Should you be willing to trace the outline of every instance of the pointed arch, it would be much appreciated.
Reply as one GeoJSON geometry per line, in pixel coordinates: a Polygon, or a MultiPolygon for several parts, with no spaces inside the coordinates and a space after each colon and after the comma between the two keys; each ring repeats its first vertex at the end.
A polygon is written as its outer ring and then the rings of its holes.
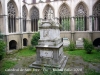
{"type": "Polygon", "coordinates": [[[13,0],[12,0],[10,1],[9,1],[7,5],[8,13],[8,27],[9,33],[13,33],[16,32],[16,16],[18,16],[18,10],[16,4],[13,0]]]}
{"type": "Polygon", "coordinates": [[[88,16],[88,8],[86,4],[84,4],[86,3],[82,1],[78,3],[75,9],[75,16],[79,16],[77,15],[82,16],[88,16]]]}
{"type": "MultiPolygon", "coordinates": [[[[8,4],[7,4],[7,9],[10,9],[9,6],[11,7],[11,5],[12,5],[12,7],[14,7],[15,13],[17,18],[18,17],[18,8],[15,1],[14,0],[11,0],[8,2],[8,4]],[[10,5],[10,4],[12,4],[10,5]]],[[[9,11],[8,12],[9,12],[9,11]]]]}
{"type": "Polygon", "coordinates": [[[75,27],[76,31],[86,31],[87,29],[87,22],[88,10],[86,9],[88,9],[86,4],[82,1],[76,6],[75,11],[75,27]]]}
{"type": "Polygon", "coordinates": [[[34,32],[38,31],[38,24],[39,16],[39,12],[38,8],[37,8],[34,6],[33,6],[30,11],[30,15],[31,23],[31,31],[33,32],[34,30],[34,32]]]}
{"type": "Polygon", "coordinates": [[[27,18],[28,11],[25,5],[23,5],[22,9],[23,21],[23,32],[26,32],[26,28],[27,20],[26,22],[27,18]]]}
{"type": "Polygon", "coordinates": [[[59,11],[59,17],[67,17],[71,15],[70,12],[70,7],[65,3],[64,3],[60,6],[59,11]]]}
{"type": "Polygon", "coordinates": [[[22,17],[27,18],[28,13],[28,9],[27,9],[26,5],[23,5],[22,9],[23,13],[22,11],[23,15],[24,16],[22,17]]]}
{"type": "Polygon", "coordinates": [[[96,16],[100,16],[100,0],[98,0],[94,5],[92,11],[93,9],[93,15],[96,16]]]}
{"type": "Polygon", "coordinates": [[[43,12],[44,19],[48,19],[55,18],[54,9],[50,4],[47,4],[44,9],[43,12]]]}
{"type": "Polygon", "coordinates": [[[100,0],[98,0],[94,5],[92,10],[93,12],[93,31],[100,31],[100,0]]]}
{"type": "Polygon", "coordinates": [[[71,13],[70,15],[70,10],[67,4],[64,3],[60,6],[59,11],[59,22],[62,26],[62,29],[60,30],[65,31],[70,31],[70,26],[71,22],[70,24],[70,19],[71,13]]]}
{"type": "Polygon", "coordinates": [[[35,18],[33,19],[38,18],[39,18],[39,11],[37,7],[33,6],[30,11],[30,18],[35,18]]]}

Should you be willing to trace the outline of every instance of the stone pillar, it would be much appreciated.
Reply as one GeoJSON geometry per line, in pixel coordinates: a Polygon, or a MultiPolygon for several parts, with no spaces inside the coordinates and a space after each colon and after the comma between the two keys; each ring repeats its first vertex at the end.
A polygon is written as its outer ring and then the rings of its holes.
{"type": "Polygon", "coordinates": [[[92,31],[92,16],[90,16],[89,19],[89,31],[92,31]]]}
{"type": "Polygon", "coordinates": [[[74,8],[75,6],[74,1],[72,1],[71,4],[71,40],[74,41],[74,37],[75,29],[75,22],[74,18],[75,14],[73,9],[76,9],[74,8]]]}

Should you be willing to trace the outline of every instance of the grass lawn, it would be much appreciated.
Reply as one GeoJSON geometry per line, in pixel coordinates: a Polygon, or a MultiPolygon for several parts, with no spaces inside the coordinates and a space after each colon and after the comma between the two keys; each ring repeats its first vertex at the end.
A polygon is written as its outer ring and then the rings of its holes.
{"type": "MultiPolygon", "coordinates": [[[[18,64],[19,62],[20,60],[21,62],[24,57],[26,62],[26,58],[29,58],[34,56],[36,53],[36,52],[33,48],[33,50],[28,49],[30,48],[25,48],[21,50],[18,50],[16,53],[8,55],[1,61],[0,62],[0,71],[5,72],[4,70],[7,69],[12,68],[16,65],[20,65],[18,64]],[[18,59],[19,60],[14,60],[14,59],[18,59]]],[[[100,63],[100,52],[98,52],[94,50],[93,49],[92,54],[86,54],[85,50],[80,50],[68,51],[64,50],[64,53],[68,54],[66,55],[75,56],[80,56],[81,57],[87,62],[100,63]]],[[[98,73],[94,71],[89,71],[84,75],[100,75],[100,73],[98,73]]],[[[48,73],[42,75],[52,75],[56,73],[51,72],[53,73],[48,72],[48,73]]],[[[0,73],[0,75],[4,75],[6,74],[0,73]]],[[[22,65],[25,64],[26,66],[26,63],[22,63],[22,65]]],[[[30,59],[28,60],[29,59],[27,59],[29,63],[29,61],[30,61],[30,59]]],[[[69,74],[64,74],[67,75],[71,75],[69,74]]],[[[59,74],[59,75],[63,75],[61,74],[63,73],[59,74]]],[[[28,66],[29,64],[28,62],[28,66]]],[[[71,60],[71,57],[70,58],[71,60]]]]}
{"type": "Polygon", "coordinates": [[[29,50],[29,48],[24,48],[24,49],[17,51],[19,52],[15,54],[16,56],[23,57],[28,57],[33,55],[37,53],[35,52],[37,51],[29,50]]]}
{"type": "Polygon", "coordinates": [[[96,63],[100,63],[100,52],[98,52],[95,50],[92,51],[92,54],[88,54],[84,51],[86,50],[76,50],[72,51],[66,51],[64,52],[70,55],[77,56],[81,56],[82,57],[84,61],[96,63]]]}
{"type": "Polygon", "coordinates": [[[0,61],[0,73],[1,71],[0,75],[5,75],[5,70],[12,68],[19,62],[19,58],[20,59],[23,57],[29,57],[34,55],[35,53],[36,55],[36,52],[32,50],[29,50],[29,48],[26,48],[19,50],[15,53],[14,54],[10,54],[6,55],[4,59],[0,61]]]}

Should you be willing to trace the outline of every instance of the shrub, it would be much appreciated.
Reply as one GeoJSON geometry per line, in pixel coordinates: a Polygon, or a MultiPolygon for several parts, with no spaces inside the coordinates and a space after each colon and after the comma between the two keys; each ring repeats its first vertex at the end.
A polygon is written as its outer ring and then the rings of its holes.
{"type": "Polygon", "coordinates": [[[96,49],[98,53],[99,51],[100,53],[100,48],[99,47],[96,49]]]}
{"type": "Polygon", "coordinates": [[[68,45],[68,50],[71,51],[75,50],[75,43],[71,41],[69,47],[68,45]]]}
{"type": "Polygon", "coordinates": [[[0,60],[2,60],[5,54],[5,45],[4,41],[0,39],[0,60]]]}
{"type": "Polygon", "coordinates": [[[35,33],[32,38],[31,42],[32,46],[34,46],[38,45],[38,41],[40,38],[40,33],[38,32],[39,33],[35,33]]]}
{"type": "Polygon", "coordinates": [[[83,39],[84,43],[84,49],[86,50],[87,54],[91,54],[92,50],[94,49],[93,45],[91,41],[87,39],[83,39]]]}
{"type": "Polygon", "coordinates": [[[63,47],[64,52],[65,51],[68,51],[68,47],[63,47]]]}
{"type": "Polygon", "coordinates": [[[30,46],[29,49],[30,50],[34,51],[35,52],[36,52],[36,48],[32,46],[30,46]]]}

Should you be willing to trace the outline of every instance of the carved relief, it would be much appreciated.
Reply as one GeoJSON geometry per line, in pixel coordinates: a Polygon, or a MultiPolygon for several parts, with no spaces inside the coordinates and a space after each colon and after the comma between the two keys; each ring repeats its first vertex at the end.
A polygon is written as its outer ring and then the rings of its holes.
{"type": "Polygon", "coordinates": [[[45,10],[44,13],[44,18],[46,19],[50,19],[54,18],[54,11],[50,5],[48,5],[45,10]]]}

